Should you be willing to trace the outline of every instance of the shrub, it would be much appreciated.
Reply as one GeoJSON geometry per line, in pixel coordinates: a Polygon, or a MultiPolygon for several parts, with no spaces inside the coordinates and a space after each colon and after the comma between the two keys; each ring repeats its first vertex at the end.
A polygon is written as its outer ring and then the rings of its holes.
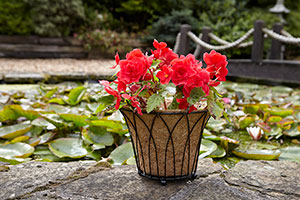
{"type": "Polygon", "coordinates": [[[156,22],[152,24],[152,27],[149,27],[148,31],[149,29],[150,34],[143,39],[148,42],[152,42],[154,37],[155,38],[159,41],[163,41],[167,42],[168,46],[173,47],[176,39],[176,37],[180,29],[181,24],[188,24],[192,26],[193,30],[199,32],[200,26],[197,20],[197,19],[192,16],[192,10],[188,10],[184,10],[176,11],[172,11],[170,15],[165,15],[167,16],[162,17],[156,22]]]}
{"type": "Polygon", "coordinates": [[[38,35],[55,37],[56,36],[66,36],[70,35],[77,30],[80,25],[84,22],[85,17],[84,8],[81,0],[71,0],[73,1],[65,0],[24,0],[30,5],[31,9],[31,15],[34,25],[34,33],[38,35]]]}
{"type": "Polygon", "coordinates": [[[15,35],[26,35],[31,33],[32,31],[32,21],[28,12],[29,8],[27,4],[22,1],[18,0],[1,0],[0,3],[0,34],[15,35]]]}

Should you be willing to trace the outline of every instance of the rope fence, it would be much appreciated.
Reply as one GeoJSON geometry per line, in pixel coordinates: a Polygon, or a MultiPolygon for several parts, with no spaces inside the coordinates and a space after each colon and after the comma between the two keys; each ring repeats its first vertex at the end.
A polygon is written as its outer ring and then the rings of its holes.
{"type": "Polygon", "coordinates": [[[283,52],[282,43],[295,45],[300,46],[300,38],[293,37],[291,34],[284,30],[282,25],[277,23],[273,26],[273,30],[268,29],[264,27],[264,23],[261,19],[255,22],[254,27],[247,31],[248,32],[238,39],[232,42],[229,42],[223,39],[212,33],[210,27],[204,27],[198,37],[191,31],[191,27],[188,25],[182,25],[181,30],[177,35],[174,50],[177,53],[185,54],[189,52],[189,48],[188,44],[190,40],[191,40],[197,44],[194,54],[197,58],[202,53],[211,50],[215,50],[220,51],[229,49],[234,48],[243,48],[252,46],[252,60],[256,62],[261,62],[263,55],[263,46],[264,38],[270,38],[272,41],[270,59],[283,59],[283,52]],[[209,44],[210,40],[214,40],[221,45],[217,45],[209,44]],[[253,41],[244,42],[252,36],[253,36],[253,41]]]}

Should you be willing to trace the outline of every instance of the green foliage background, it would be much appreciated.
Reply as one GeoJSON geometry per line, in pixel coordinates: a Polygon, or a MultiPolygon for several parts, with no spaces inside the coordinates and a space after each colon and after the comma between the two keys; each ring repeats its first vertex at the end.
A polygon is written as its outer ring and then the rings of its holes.
{"type": "MultiPolygon", "coordinates": [[[[229,41],[233,41],[239,38],[246,33],[246,31],[253,27],[254,20],[263,19],[266,23],[266,25],[269,29],[275,22],[279,21],[277,16],[269,12],[269,9],[275,5],[276,1],[262,0],[246,0],[242,1],[232,0],[192,0],[188,1],[180,0],[167,0],[163,1],[155,0],[147,1],[149,0],[102,0],[100,1],[94,0],[0,0],[0,34],[17,35],[28,35],[30,34],[55,37],[58,36],[68,36],[79,33],[90,38],[83,38],[87,46],[100,46],[91,44],[91,42],[99,44],[106,44],[104,48],[108,48],[112,51],[116,51],[111,46],[116,45],[116,41],[123,41],[123,32],[127,33],[126,39],[132,38],[131,33],[139,33],[138,39],[150,46],[154,38],[168,43],[170,47],[173,47],[176,35],[179,32],[180,24],[185,23],[192,25],[193,31],[199,34],[202,26],[207,26],[211,27],[214,33],[223,39],[229,41]],[[100,30],[103,34],[100,35],[111,35],[112,30],[116,36],[106,38],[101,36],[99,40],[99,34],[88,34],[100,30]],[[106,47],[108,43],[110,47],[106,47]]],[[[296,37],[300,37],[300,0],[285,0],[285,6],[292,11],[284,16],[287,22],[285,29],[296,37]]],[[[247,48],[224,52],[230,57],[246,57],[250,55],[250,50],[247,48]]],[[[286,53],[292,56],[297,55],[297,48],[288,46],[288,50],[291,48],[291,53],[286,53]]]]}

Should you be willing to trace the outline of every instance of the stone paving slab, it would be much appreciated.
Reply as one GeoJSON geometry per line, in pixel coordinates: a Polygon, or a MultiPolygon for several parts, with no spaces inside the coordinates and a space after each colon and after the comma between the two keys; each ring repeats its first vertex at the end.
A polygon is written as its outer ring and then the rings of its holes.
{"type": "Polygon", "coordinates": [[[198,172],[197,170],[198,177],[194,180],[184,180],[173,182],[168,182],[166,186],[161,186],[158,180],[152,180],[139,176],[135,166],[116,166],[110,167],[109,163],[101,162],[98,163],[92,162],[48,163],[44,162],[31,162],[13,166],[9,166],[9,170],[0,171],[0,199],[76,199],[137,199],[199,199],[235,199],[253,199],[257,200],[274,199],[300,199],[300,172],[299,174],[300,164],[286,161],[242,161],[233,168],[226,171],[218,164],[213,163],[212,159],[204,159],[199,161],[198,172]]]}
{"type": "Polygon", "coordinates": [[[116,73],[117,69],[111,69],[112,66],[115,65],[115,61],[106,59],[93,60],[71,59],[16,59],[0,58],[0,81],[4,81],[6,83],[15,83],[19,82],[26,83],[30,83],[43,81],[50,82],[59,82],[67,80],[77,81],[105,79],[111,79],[114,74],[116,73]]]}

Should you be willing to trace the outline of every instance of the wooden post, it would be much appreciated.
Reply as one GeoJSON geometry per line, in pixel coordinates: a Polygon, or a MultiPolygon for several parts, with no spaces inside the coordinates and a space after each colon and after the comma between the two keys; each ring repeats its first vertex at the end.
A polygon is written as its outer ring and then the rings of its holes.
{"type": "Polygon", "coordinates": [[[191,26],[187,24],[182,24],[184,25],[181,25],[180,31],[181,35],[180,36],[179,47],[178,54],[180,55],[184,55],[188,54],[189,50],[189,43],[190,39],[187,34],[190,30],[191,32],[191,26]]]}
{"type": "MultiPolygon", "coordinates": [[[[200,38],[201,40],[207,43],[211,42],[210,41],[209,33],[211,32],[211,28],[209,27],[203,27],[202,30],[202,38],[200,38]]],[[[200,55],[200,59],[204,58],[203,57],[203,54],[209,50],[203,47],[201,47],[200,55]]]]}
{"type": "MultiPolygon", "coordinates": [[[[282,46],[281,42],[273,38],[272,37],[271,48],[270,59],[271,59],[275,60],[273,59],[281,60],[283,59],[282,50],[282,46]]],[[[282,29],[283,29],[283,25],[280,23],[275,23],[273,26],[273,31],[276,33],[280,34],[282,29]]]]}
{"type": "Polygon", "coordinates": [[[264,21],[260,20],[257,20],[254,24],[253,42],[251,57],[252,62],[259,63],[257,62],[262,62],[263,58],[264,42],[264,34],[262,30],[262,29],[264,26],[264,21]]]}

